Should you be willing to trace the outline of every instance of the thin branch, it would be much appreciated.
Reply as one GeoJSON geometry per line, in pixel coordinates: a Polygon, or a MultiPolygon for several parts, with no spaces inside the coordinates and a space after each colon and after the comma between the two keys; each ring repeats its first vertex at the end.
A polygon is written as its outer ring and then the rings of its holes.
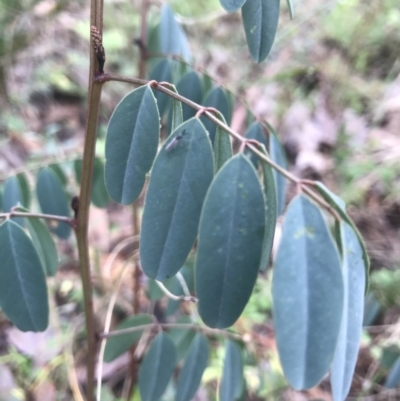
{"type": "Polygon", "coordinates": [[[73,219],[69,218],[70,217],[55,215],[45,214],[26,212],[11,211],[7,213],[0,213],[0,220],[1,218],[6,219],[13,217],[35,218],[47,219],[50,220],[55,220],[63,222],[73,226],[73,219]]]}
{"type": "Polygon", "coordinates": [[[191,296],[188,286],[181,272],[178,272],[176,275],[176,277],[178,280],[182,288],[185,295],[187,296],[191,296]]]}
{"type": "Polygon", "coordinates": [[[238,334],[219,329],[214,329],[192,323],[185,324],[173,323],[152,323],[150,324],[142,325],[119,330],[115,330],[108,333],[101,333],[100,336],[102,338],[108,338],[120,335],[127,334],[148,329],[160,328],[167,329],[187,329],[205,333],[211,335],[221,335],[225,337],[229,337],[238,340],[243,341],[243,337],[238,334]]]}
{"type": "Polygon", "coordinates": [[[178,296],[173,294],[166,288],[164,284],[159,281],[155,280],[160,289],[162,290],[167,297],[173,300],[177,301],[181,301],[198,302],[197,298],[189,294],[189,296],[187,295],[178,296]]]}

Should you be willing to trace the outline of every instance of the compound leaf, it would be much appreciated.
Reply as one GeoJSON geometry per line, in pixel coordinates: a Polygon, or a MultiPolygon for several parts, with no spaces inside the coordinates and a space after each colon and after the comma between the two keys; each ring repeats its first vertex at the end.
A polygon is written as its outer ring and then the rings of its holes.
{"type": "Polygon", "coordinates": [[[116,202],[126,205],[133,203],[138,197],[144,185],[146,174],[150,169],[157,152],[160,128],[160,120],[156,101],[152,91],[148,86],[143,86],[126,95],[117,106],[112,115],[108,126],[105,149],[106,160],[105,171],[105,184],[110,197],[116,202]]]}
{"type": "Polygon", "coordinates": [[[242,18],[248,46],[252,59],[257,63],[262,62],[268,55],[272,47],[276,33],[278,24],[280,7],[280,0],[247,0],[242,7],[242,18]]]}
{"type": "Polygon", "coordinates": [[[277,253],[272,284],[274,323],[279,354],[284,373],[290,384],[296,389],[306,389],[314,386],[321,380],[328,370],[334,355],[342,318],[344,289],[339,256],[320,210],[306,197],[298,195],[290,203],[284,220],[281,242],[277,253]]]}
{"type": "Polygon", "coordinates": [[[222,378],[219,390],[220,401],[232,401],[238,399],[241,394],[243,383],[243,365],[242,354],[240,348],[234,341],[228,340],[226,343],[226,350],[222,378]]]}
{"type": "Polygon", "coordinates": [[[176,351],[175,346],[168,334],[162,332],[155,337],[140,367],[139,374],[139,388],[142,401],[157,401],[161,397],[167,386],[170,379],[171,379],[176,363],[176,351]]]}
{"type": "MultiPolygon", "coordinates": [[[[41,170],[37,178],[36,191],[42,213],[69,217],[69,207],[66,193],[58,176],[49,167],[41,170]]],[[[71,232],[71,227],[66,223],[58,221],[53,221],[49,229],[62,239],[68,238],[71,232]]]]}
{"type": "Polygon", "coordinates": [[[143,270],[148,277],[163,281],[175,275],[183,265],[191,249],[196,237],[202,204],[213,175],[214,166],[211,145],[203,125],[198,119],[193,118],[180,126],[168,139],[159,153],[153,167],[145,202],[142,223],[140,246],[140,257],[143,270]]]}
{"type": "Polygon", "coordinates": [[[195,268],[196,293],[199,300],[199,313],[205,323],[211,327],[225,328],[231,325],[238,319],[249,299],[256,279],[260,264],[265,225],[265,210],[263,194],[257,175],[250,161],[246,156],[240,154],[227,161],[215,177],[208,191],[204,204],[200,220],[198,250],[195,268]]]}
{"type": "Polygon", "coordinates": [[[43,266],[32,242],[30,238],[20,226],[11,220],[7,220],[0,227],[0,257],[2,261],[0,265],[0,306],[4,312],[17,328],[23,331],[32,331],[36,332],[45,330],[48,324],[49,309],[48,305],[47,290],[43,266]]]}
{"type": "Polygon", "coordinates": [[[194,396],[200,384],[203,373],[207,365],[209,352],[209,348],[207,339],[202,333],[197,333],[190,347],[184,364],[179,375],[177,384],[176,395],[176,401],[190,401],[194,396]]]}
{"type": "Polygon", "coordinates": [[[344,309],[342,319],[340,332],[331,369],[331,382],[333,397],[334,401],[343,401],[349,392],[357,358],[362,331],[365,284],[365,271],[363,259],[363,251],[361,247],[357,236],[352,227],[345,222],[341,221],[340,226],[340,230],[341,248],[343,253],[342,262],[342,272],[344,284],[344,309]]]}
{"type": "MultiPolygon", "coordinates": [[[[112,361],[130,349],[133,344],[137,343],[140,339],[144,330],[142,330],[110,337],[107,341],[104,353],[104,362],[110,362],[112,361]]],[[[134,327],[151,324],[153,320],[151,315],[143,314],[138,314],[140,315],[131,316],[127,318],[118,325],[114,330],[121,330],[129,328],[134,327]]]]}

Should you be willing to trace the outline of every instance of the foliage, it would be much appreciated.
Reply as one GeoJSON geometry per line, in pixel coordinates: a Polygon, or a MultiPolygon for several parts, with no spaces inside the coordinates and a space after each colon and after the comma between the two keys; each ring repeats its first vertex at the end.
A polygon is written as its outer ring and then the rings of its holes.
{"type": "MultiPolygon", "coordinates": [[[[134,248],[147,279],[149,297],[158,300],[164,293],[174,301],[198,302],[198,306],[165,324],[153,321],[153,316],[137,314],[126,317],[112,333],[100,333],[103,343],[111,336],[98,363],[110,362],[129,349],[142,351],[137,383],[142,401],[158,401],[167,391],[175,395],[175,399],[189,401],[196,393],[214,348],[224,347],[223,367],[219,377],[219,399],[226,401],[244,399],[247,390],[244,365],[251,357],[239,325],[242,313],[251,298],[259,272],[265,270],[269,264],[277,220],[283,214],[283,231],[274,265],[272,286],[274,322],[279,356],[285,377],[296,390],[308,389],[318,384],[330,369],[334,401],[344,400],[349,391],[361,335],[364,300],[368,279],[369,261],[362,238],[346,210],[344,202],[319,182],[305,182],[289,174],[283,148],[273,128],[265,121],[252,122],[244,139],[229,128],[233,113],[231,95],[221,86],[213,86],[204,91],[204,78],[185,66],[193,57],[186,35],[168,4],[162,6],[159,20],[152,28],[147,48],[155,53],[149,82],[96,72],[91,78],[89,110],[84,159],[75,163],[75,181],[81,185],[81,197],[71,199],[74,216],[70,218],[68,186],[69,180],[60,165],[44,167],[35,176],[36,195],[32,208],[38,203],[43,214],[31,212],[30,184],[23,175],[7,178],[3,190],[0,236],[0,274],[0,306],[12,323],[22,331],[42,331],[47,328],[49,317],[46,277],[56,274],[56,250],[50,232],[65,242],[75,231],[78,244],[89,350],[87,388],[89,401],[93,398],[95,347],[91,278],[86,230],[89,203],[106,208],[110,199],[123,205],[135,203],[145,188],[139,245],[134,248]],[[141,85],[120,100],[109,121],[105,146],[105,163],[94,155],[101,85],[112,80],[141,85]],[[297,184],[298,193],[287,207],[285,202],[287,179],[297,184]],[[242,144],[234,156],[229,134],[242,144]],[[162,295],[154,295],[150,282],[162,288],[162,295]],[[188,275],[195,276],[195,285],[189,285],[188,275]],[[194,272],[187,262],[195,257],[194,272]],[[180,372],[175,381],[174,372],[179,364],[180,372]],[[48,226],[42,224],[38,218],[49,220],[48,226]]],[[[267,57],[274,41],[279,19],[279,0],[270,2],[264,0],[220,1],[229,13],[240,9],[250,55],[257,64],[267,57]]],[[[104,62],[103,45],[98,23],[92,38],[98,63],[104,62]]],[[[178,305],[169,303],[166,314],[174,316],[178,305]]],[[[141,287],[140,277],[136,277],[136,289],[141,287]]]]}

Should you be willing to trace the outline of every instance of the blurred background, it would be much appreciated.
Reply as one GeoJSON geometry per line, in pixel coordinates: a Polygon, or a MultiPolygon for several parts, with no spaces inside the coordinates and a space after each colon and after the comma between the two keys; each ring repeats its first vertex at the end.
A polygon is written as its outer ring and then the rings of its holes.
{"type": "MultiPolygon", "coordinates": [[[[363,339],[349,400],[400,400],[400,394],[395,388],[400,382],[400,153],[400,9],[398,0],[303,0],[294,1],[294,19],[290,20],[288,9],[284,1],[276,40],[271,53],[264,63],[255,66],[248,53],[240,13],[228,14],[220,7],[218,0],[199,0],[195,2],[172,0],[170,4],[188,36],[193,54],[193,68],[200,72],[204,68],[215,83],[230,90],[234,104],[233,129],[244,134],[249,120],[249,108],[257,118],[267,120],[277,131],[286,151],[291,171],[302,177],[322,181],[346,201],[350,213],[365,238],[372,265],[370,291],[366,299],[363,339]]],[[[82,157],[89,58],[89,2],[82,0],[0,0],[0,182],[19,172],[31,173],[46,165],[61,165],[67,178],[74,175],[74,162],[82,157]]],[[[9,326],[4,316],[0,314],[0,400],[73,400],[72,388],[84,380],[84,337],[82,333],[82,294],[78,277],[75,245],[72,239],[58,242],[61,260],[60,273],[50,281],[53,300],[51,327],[43,334],[21,333],[9,326]]],[[[328,380],[310,391],[301,393],[289,389],[282,374],[275,345],[271,315],[270,272],[259,278],[254,295],[235,328],[249,337],[245,374],[249,400],[331,400],[328,380]]],[[[139,52],[134,40],[139,36],[141,2],[136,0],[105,0],[103,43],[107,57],[105,71],[135,77],[138,73],[139,52]]],[[[110,203],[106,209],[93,208],[90,235],[98,281],[96,307],[99,313],[108,306],[117,274],[109,273],[110,282],[104,282],[102,269],[115,246],[128,237],[131,229],[129,209],[110,203]]],[[[133,87],[117,83],[104,85],[97,149],[98,158],[103,158],[107,122],[116,104],[133,87]]],[[[212,361],[203,378],[204,387],[196,400],[213,400],[222,364],[222,350],[215,344],[212,361]]],[[[108,364],[105,369],[104,401],[116,399],[120,382],[126,373],[126,359],[108,364]]],[[[122,286],[118,301],[121,314],[129,312],[129,284],[122,286]]],[[[149,14],[149,27],[159,18],[160,2],[153,2],[149,14]]],[[[78,194],[78,183],[70,179],[67,190],[71,195],[78,194]]],[[[128,258],[128,250],[115,261],[117,272],[128,258]]],[[[295,189],[288,187],[287,201],[295,189]]]]}

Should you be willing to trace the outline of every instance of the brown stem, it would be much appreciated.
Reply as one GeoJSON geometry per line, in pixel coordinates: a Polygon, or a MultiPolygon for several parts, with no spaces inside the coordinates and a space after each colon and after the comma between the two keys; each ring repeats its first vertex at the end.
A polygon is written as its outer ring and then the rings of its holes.
{"type": "Polygon", "coordinates": [[[11,211],[7,213],[0,213],[0,218],[3,218],[8,219],[12,217],[16,217],[35,218],[40,218],[44,219],[61,221],[68,224],[72,226],[73,225],[73,221],[71,218],[63,216],[35,213],[25,212],[11,211]]]}

